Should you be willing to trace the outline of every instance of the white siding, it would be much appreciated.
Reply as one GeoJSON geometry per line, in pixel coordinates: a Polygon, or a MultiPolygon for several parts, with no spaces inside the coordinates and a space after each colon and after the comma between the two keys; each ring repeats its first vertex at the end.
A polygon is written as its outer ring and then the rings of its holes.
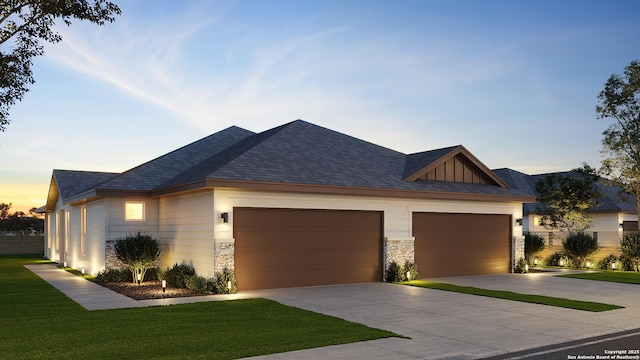
{"type": "Polygon", "coordinates": [[[158,216],[158,200],[150,198],[106,198],[108,219],[106,231],[106,240],[115,240],[140,230],[152,236],[157,237],[157,231],[159,223],[158,216]],[[125,212],[125,200],[145,201],[145,221],[126,221],[124,216],[125,212]]]}
{"type": "Polygon", "coordinates": [[[200,276],[213,276],[213,270],[214,242],[213,238],[214,222],[214,200],[213,191],[179,196],[164,197],[159,200],[159,239],[162,248],[161,267],[165,268],[177,263],[186,263],[192,266],[200,276]]]}
{"type": "MultiPolygon", "coordinates": [[[[215,238],[219,241],[233,239],[233,207],[261,207],[284,208],[326,209],[343,210],[371,210],[384,212],[384,237],[391,239],[399,239],[412,238],[411,212],[481,213],[490,214],[503,214],[512,215],[514,219],[522,217],[522,204],[518,202],[485,202],[438,200],[425,200],[329,195],[278,193],[215,189],[215,238]],[[229,223],[225,224],[219,219],[222,212],[229,212],[229,223]]],[[[522,236],[522,227],[514,224],[512,231],[513,236],[522,236]]]]}
{"type": "Polygon", "coordinates": [[[81,254],[81,212],[82,206],[77,206],[72,209],[71,216],[71,233],[73,234],[71,238],[71,248],[69,254],[70,266],[78,270],[85,268],[86,273],[95,275],[105,269],[105,244],[106,214],[106,200],[100,200],[83,205],[86,207],[86,254],[81,254]]]}

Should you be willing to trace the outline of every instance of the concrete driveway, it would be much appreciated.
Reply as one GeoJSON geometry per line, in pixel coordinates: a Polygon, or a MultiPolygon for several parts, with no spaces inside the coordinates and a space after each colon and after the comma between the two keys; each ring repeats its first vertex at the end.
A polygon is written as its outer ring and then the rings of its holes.
{"type": "Polygon", "coordinates": [[[245,295],[265,297],[289,305],[329,315],[408,336],[411,340],[395,338],[305,350],[259,357],[263,359],[392,359],[481,358],[596,336],[640,327],[640,286],[555,277],[548,273],[532,273],[489,276],[459,277],[433,280],[462,285],[607,303],[625,306],[625,309],[596,313],[502,300],[435,290],[381,283],[372,283],[348,285],[256,291],[245,295]]]}

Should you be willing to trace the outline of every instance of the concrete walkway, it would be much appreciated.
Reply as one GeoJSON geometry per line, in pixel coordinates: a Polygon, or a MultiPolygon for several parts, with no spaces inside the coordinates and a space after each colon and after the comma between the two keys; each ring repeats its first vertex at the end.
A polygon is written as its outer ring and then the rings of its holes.
{"type": "Polygon", "coordinates": [[[115,292],[104,287],[63,270],[52,264],[41,264],[37,265],[25,265],[25,267],[52,285],[73,300],[88,310],[101,310],[136,307],[143,307],[147,305],[115,292]]]}
{"type": "Polygon", "coordinates": [[[254,291],[225,296],[220,295],[156,300],[136,301],[49,265],[33,265],[28,268],[89,310],[162,305],[261,297],[271,299],[284,304],[342,318],[354,322],[395,332],[412,339],[392,338],[262,356],[255,359],[365,359],[369,360],[384,359],[412,360],[419,359],[472,359],[504,354],[633,329],[640,328],[640,286],[555,277],[556,273],[538,273],[448,278],[435,280],[454,284],[607,303],[625,306],[624,309],[596,313],[427,289],[382,283],[375,283],[254,291]]]}

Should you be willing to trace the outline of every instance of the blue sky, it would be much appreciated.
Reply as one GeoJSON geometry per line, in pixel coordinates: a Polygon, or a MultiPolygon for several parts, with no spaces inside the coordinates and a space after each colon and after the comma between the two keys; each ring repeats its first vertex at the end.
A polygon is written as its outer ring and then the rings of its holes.
{"type": "Polygon", "coordinates": [[[0,202],[12,202],[16,211],[44,205],[52,169],[65,169],[121,172],[231,125],[259,132],[298,118],[397,150],[409,153],[462,144],[490,168],[508,167],[528,173],[568,170],[583,164],[600,165],[601,134],[610,122],[597,119],[594,110],[599,92],[610,75],[621,72],[632,60],[640,58],[640,1],[571,1],[448,1],[326,1],[184,1],[116,0],[124,13],[104,28],[78,22],[58,28],[64,42],[46,47],[46,55],[36,60],[33,70],[37,82],[22,102],[12,109],[12,122],[0,138],[0,202]]]}

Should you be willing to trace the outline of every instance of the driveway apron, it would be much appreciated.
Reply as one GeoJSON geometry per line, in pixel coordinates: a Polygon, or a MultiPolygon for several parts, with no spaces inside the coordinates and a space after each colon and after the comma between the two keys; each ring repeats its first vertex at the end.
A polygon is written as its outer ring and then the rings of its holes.
{"type": "Polygon", "coordinates": [[[412,339],[393,338],[264,356],[259,359],[432,359],[449,358],[464,359],[481,358],[566,342],[640,327],[640,288],[636,285],[611,283],[554,277],[550,274],[532,273],[488,276],[459,277],[433,280],[460,285],[607,303],[626,306],[622,309],[597,313],[413,287],[391,284],[377,283],[256,291],[251,295],[272,299],[285,304],[341,318],[373,327],[388,330],[412,339]]]}

